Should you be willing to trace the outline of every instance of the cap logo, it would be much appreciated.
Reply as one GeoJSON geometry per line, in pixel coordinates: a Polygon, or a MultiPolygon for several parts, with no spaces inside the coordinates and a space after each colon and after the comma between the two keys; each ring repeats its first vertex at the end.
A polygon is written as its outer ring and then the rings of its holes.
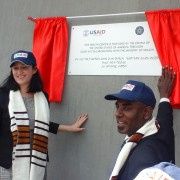
{"type": "Polygon", "coordinates": [[[129,84],[125,84],[122,88],[121,90],[125,89],[126,90],[132,91],[134,89],[135,85],[129,84]]]}
{"type": "Polygon", "coordinates": [[[28,57],[28,54],[26,53],[16,53],[15,55],[14,53],[14,58],[19,58],[17,57],[26,58],[28,57]]]}

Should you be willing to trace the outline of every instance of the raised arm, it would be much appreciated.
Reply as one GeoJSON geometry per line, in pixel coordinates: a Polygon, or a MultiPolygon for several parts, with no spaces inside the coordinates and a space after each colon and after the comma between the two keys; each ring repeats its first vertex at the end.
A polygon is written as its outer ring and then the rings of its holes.
{"type": "Polygon", "coordinates": [[[167,65],[166,67],[163,67],[162,70],[162,74],[159,78],[158,83],[157,87],[158,85],[159,95],[160,93],[160,98],[169,98],[172,92],[174,86],[175,76],[176,78],[176,74],[177,73],[173,72],[173,68],[171,66],[170,69],[167,65]]]}
{"type": "Polygon", "coordinates": [[[171,126],[172,128],[173,124],[173,121],[172,123],[173,118],[172,109],[169,99],[170,96],[172,92],[174,85],[176,74],[173,70],[172,67],[163,67],[162,70],[162,75],[159,77],[158,84],[157,84],[160,96],[160,102],[158,110],[157,119],[159,123],[168,123],[167,125],[171,126]]]}

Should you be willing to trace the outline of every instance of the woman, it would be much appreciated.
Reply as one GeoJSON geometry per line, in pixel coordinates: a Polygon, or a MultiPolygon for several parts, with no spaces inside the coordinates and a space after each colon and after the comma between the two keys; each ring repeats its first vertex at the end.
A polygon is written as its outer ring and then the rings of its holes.
{"type": "Polygon", "coordinates": [[[60,125],[55,123],[49,122],[49,108],[47,98],[47,94],[43,92],[43,84],[36,66],[36,60],[32,52],[30,52],[21,50],[14,53],[11,57],[11,65],[10,63],[11,71],[9,77],[4,81],[0,88],[0,159],[0,179],[11,179],[11,166],[12,164],[13,180],[33,180],[37,179],[42,180],[44,177],[47,159],[48,132],[57,133],[57,131],[64,131],[77,132],[82,131],[86,128],[81,128],[81,126],[88,118],[87,114],[81,115],[73,125],[60,125]],[[12,150],[13,152],[13,164],[12,161],[12,150]],[[10,125],[11,127],[11,133],[10,130],[10,125]]]}

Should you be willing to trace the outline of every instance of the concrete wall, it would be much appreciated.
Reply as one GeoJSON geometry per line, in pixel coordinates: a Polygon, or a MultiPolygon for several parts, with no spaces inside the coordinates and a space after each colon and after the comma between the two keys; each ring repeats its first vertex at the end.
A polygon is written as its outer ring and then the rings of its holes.
{"type": "MultiPolygon", "coordinates": [[[[82,113],[87,112],[89,115],[89,119],[85,126],[88,129],[84,132],[79,134],[71,133],[58,133],[58,135],[50,135],[49,153],[50,157],[50,161],[48,165],[48,180],[99,180],[104,180],[108,178],[117,155],[124,136],[117,133],[114,115],[115,107],[113,102],[104,101],[104,97],[107,93],[119,91],[120,87],[129,79],[143,81],[149,85],[154,91],[158,101],[159,97],[156,85],[157,83],[157,77],[105,76],[69,76],[66,74],[64,91],[62,103],[51,103],[51,120],[58,123],[70,124],[82,113]]],[[[148,10],[162,9],[179,8],[180,4],[179,0],[101,0],[93,0],[89,1],[79,0],[28,0],[24,1],[20,0],[1,0],[0,5],[0,43],[1,41],[0,52],[1,57],[0,64],[0,82],[6,77],[9,71],[9,61],[11,53],[20,49],[32,50],[33,22],[27,20],[27,16],[38,17],[67,16],[78,16],[100,14],[112,14],[130,12],[140,12],[148,10]]],[[[138,21],[145,20],[144,15],[138,15],[134,16],[122,16],[101,18],[69,19],[69,28],[71,25],[86,24],[113,23],[116,22],[138,21]]],[[[174,114],[176,141],[176,159],[177,165],[180,165],[180,147],[179,142],[180,134],[178,130],[180,126],[179,118],[180,114],[180,110],[174,110],[174,114]]],[[[153,114],[156,115],[157,108],[153,114]]]]}

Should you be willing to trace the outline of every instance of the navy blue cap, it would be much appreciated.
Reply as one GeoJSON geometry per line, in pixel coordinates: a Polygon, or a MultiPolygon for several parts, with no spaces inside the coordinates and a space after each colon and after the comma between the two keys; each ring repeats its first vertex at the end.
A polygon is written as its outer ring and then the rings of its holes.
{"type": "Polygon", "coordinates": [[[147,105],[152,107],[154,110],[155,104],[156,106],[156,101],[155,96],[151,88],[144,84],[144,83],[132,80],[129,80],[122,88],[119,93],[111,94],[106,95],[105,98],[107,100],[125,100],[130,101],[141,102],[147,105]]]}
{"type": "Polygon", "coordinates": [[[11,58],[11,62],[10,67],[12,67],[13,63],[16,62],[20,62],[28,66],[32,66],[36,65],[36,59],[32,52],[21,50],[18,51],[12,54],[11,58]]]}

